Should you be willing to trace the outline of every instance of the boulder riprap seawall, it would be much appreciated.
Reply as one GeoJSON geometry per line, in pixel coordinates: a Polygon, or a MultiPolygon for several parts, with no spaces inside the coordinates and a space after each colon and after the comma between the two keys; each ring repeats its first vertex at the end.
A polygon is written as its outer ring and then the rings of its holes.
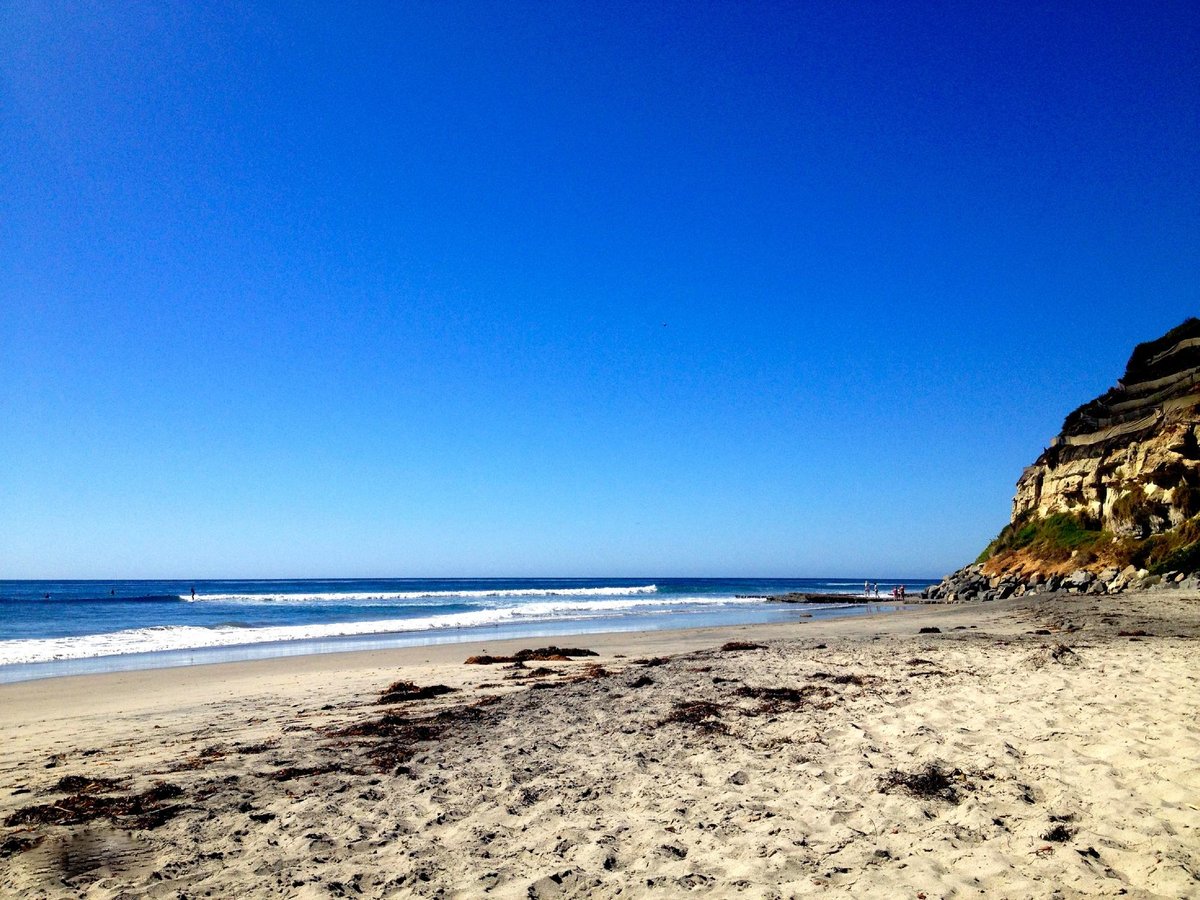
{"type": "Polygon", "coordinates": [[[1112,389],[1068,414],[1061,432],[1018,480],[1010,522],[975,561],[924,592],[928,598],[948,600],[994,600],[1031,592],[1114,593],[1140,588],[1200,587],[1200,493],[1200,320],[1191,318],[1158,339],[1137,345],[1122,377],[1112,389]]]}
{"type": "Polygon", "coordinates": [[[1128,590],[1147,589],[1200,591],[1200,574],[1170,570],[1160,573],[1130,565],[1120,570],[1110,567],[1097,572],[1081,568],[1066,573],[1044,574],[1011,571],[996,575],[988,575],[983,564],[975,564],[960,569],[949,575],[941,582],[926,589],[921,595],[928,599],[950,602],[1001,600],[1033,593],[1100,594],[1118,594],[1128,590]]]}

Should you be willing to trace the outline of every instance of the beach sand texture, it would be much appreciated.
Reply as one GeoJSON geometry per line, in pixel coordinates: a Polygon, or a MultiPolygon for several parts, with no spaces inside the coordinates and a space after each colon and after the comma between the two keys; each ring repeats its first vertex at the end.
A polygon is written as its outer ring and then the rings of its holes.
{"type": "Polygon", "coordinates": [[[1017,601],[792,625],[555,638],[557,645],[592,648],[599,656],[522,664],[464,665],[472,653],[504,654],[547,642],[494,642],[69,678],[0,686],[0,896],[16,898],[742,896],[967,897],[1200,896],[1200,643],[1200,599],[1148,594],[1017,601]],[[456,689],[438,696],[379,704],[381,692],[397,680],[456,689]]]}

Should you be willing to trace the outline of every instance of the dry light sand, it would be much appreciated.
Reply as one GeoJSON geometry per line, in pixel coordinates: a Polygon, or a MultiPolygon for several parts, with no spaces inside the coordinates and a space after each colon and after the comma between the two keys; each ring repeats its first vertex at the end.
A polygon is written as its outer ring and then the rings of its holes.
{"type": "Polygon", "coordinates": [[[478,897],[741,896],[965,897],[1200,896],[1200,725],[1197,720],[1200,600],[1171,594],[1008,602],[795,625],[560,638],[554,643],[594,649],[600,656],[512,667],[464,665],[466,656],[542,646],[548,641],[498,642],[69,678],[0,686],[0,896],[28,898],[478,897]],[[397,679],[458,689],[434,698],[379,704],[382,689],[397,679]],[[761,643],[760,649],[719,649],[730,641],[761,643]]]}

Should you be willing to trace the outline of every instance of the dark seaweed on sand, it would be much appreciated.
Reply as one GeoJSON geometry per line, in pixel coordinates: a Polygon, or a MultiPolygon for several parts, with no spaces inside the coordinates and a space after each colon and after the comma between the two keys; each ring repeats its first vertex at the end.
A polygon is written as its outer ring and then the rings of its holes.
{"type": "Polygon", "coordinates": [[[1057,644],[1052,650],[1050,655],[1054,661],[1067,664],[1074,664],[1078,662],[1078,656],[1070,646],[1062,644],[1057,644]]]}
{"type": "Polygon", "coordinates": [[[62,777],[45,792],[50,793],[89,794],[110,792],[124,786],[125,780],[121,779],[73,775],[62,777]]]}
{"type": "Polygon", "coordinates": [[[344,771],[341,767],[334,765],[319,765],[315,766],[297,767],[293,766],[285,767],[264,775],[269,781],[280,782],[290,781],[300,778],[329,774],[344,771]]]}
{"type": "Polygon", "coordinates": [[[39,845],[44,839],[44,835],[29,836],[15,835],[9,837],[0,843],[0,859],[4,859],[29,850],[39,845]]]}
{"type": "Polygon", "coordinates": [[[736,695],[763,701],[758,712],[776,712],[786,708],[798,708],[807,704],[827,709],[829,699],[834,695],[829,688],[819,685],[809,685],[799,688],[786,687],[780,688],[768,688],[748,686],[739,687],[736,691],[736,695]]]}
{"type": "Polygon", "coordinates": [[[834,674],[826,672],[817,672],[810,676],[814,679],[828,681],[834,684],[843,685],[849,684],[862,687],[866,685],[870,679],[870,676],[864,676],[852,673],[834,674]]]}
{"type": "Polygon", "coordinates": [[[137,828],[156,828],[183,810],[182,806],[164,804],[183,795],[182,789],[175,785],[159,782],[143,793],[132,795],[104,795],[76,793],[54,803],[26,807],[16,811],[4,821],[6,826],[55,825],[74,825],[105,818],[122,825],[137,828]]]}
{"type": "Polygon", "coordinates": [[[170,771],[177,772],[196,770],[223,758],[227,755],[223,747],[215,745],[201,749],[195,756],[184,759],[171,766],[170,771]]]}
{"type": "Polygon", "coordinates": [[[599,656],[597,652],[582,648],[562,648],[552,645],[547,647],[535,649],[524,649],[511,656],[500,656],[482,655],[472,656],[465,660],[465,664],[473,664],[486,665],[500,663],[535,661],[568,661],[572,658],[599,656]]]}
{"type": "Polygon", "coordinates": [[[533,650],[520,650],[514,656],[515,660],[526,661],[541,661],[562,660],[579,657],[591,657],[600,656],[597,652],[583,648],[562,648],[553,645],[533,650]]]}
{"type": "Polygon", "coordinates": [[[273,740],[270,740],[255,744],[243,744],[235,746],[235,751],[241,755],[254,755],[263,753],[276,748],[277,742],[273,740]]]}
{"type": "Polygon", "coordinates": [[[511,667],[515,670],[505,676],[505,680],[516,680],[538,678],[552,677],[562,673],[557,670],[542,666],[530,669],[521,662],[517,662],[511,667]]]}
{"type": "Polygon", "coordinates": [[[959,788],[969,789],[971,785],[967,782],[960,769],[946,770],[937,763],[932,763],[912,774],[893,769],[879,780],[879,791],[886,793],[899,788],[914,796],[925,799],[939,799],[956,805],[961,799],[959,788]]]}
{"type": "Polygon", "coordinates": [[[1071,839],[1074,835],[1074,830],[1062,823],[1057,823],[1048,831],[1042,835],[1042,839],[1046,841],[1063,843],[1071,839]]]}
{"type": "Polygon", "coordinates": [[[577,675],[573,680],[577,682],[580,681],[594,680],[608,677],[612,674],[600,664],[591,663],[586,665],[582,672],[577,675]]]}
{"type": "Polygon", "coordinates": [[[417,721],[401,715],[390,713],[379,718],[364,721],[333,731],[334,735],[340,737],[376,737],[399,738],[412,742],[435,739],[440,735],[442,728],[424,721],[417,721]]]}
{"type": "Polygon", "coordinates": [[[765,645],[752,642],[742,641],[730,641],[721,646],[720,650],[723,652],[733,652],[766,649],[765,645]]]}
{"type": "Polygon", "coordinates": [[[705,731],[716,733],[728,733],[728,728],[720,719],[724,706],[707,701],[693,701],[689,702],[676,703],[671,713],[660,724],[676,723],[690,725],[705,731]]]}
{"type": "Polygon", "coordinates": [[[501,698],[490,696],[481,698],[477,703],[446,708],[431,716],[412,718],[396,713],[388,713],[381,717],[356,723],[327,733],[336,738],[363,738],[372,740],[365,751],[376,771],[408,774],[405,764],[415,756],[419,744],[436,741],[459,725],[484,721],[491,713],[486,708],[499,702],[501,698]]]}
{"type": "Polygon", "coordinates": [[[412,682],[401,680],[393,683],[384,690],[379,700],[380,704],[388,704],[428,699],[455,692],[457,689],[442,684],[423,686],[419,686],[412,682]]]}

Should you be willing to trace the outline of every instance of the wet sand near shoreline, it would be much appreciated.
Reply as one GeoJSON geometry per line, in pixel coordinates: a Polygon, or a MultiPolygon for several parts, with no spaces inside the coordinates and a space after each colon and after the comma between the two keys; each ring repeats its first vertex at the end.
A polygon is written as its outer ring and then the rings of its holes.
{"type": "Polygon", "coordinates": [[[558,637],[552,643],[597,654],[467,665],[468,656],[505,657],[552,641],[495,641],[84,676],[0,685],[0,897],[368,897],[817,896],[1188,896],[1200,893],[1200,673],[1197,669],[1200,598],[1173,593],[1021,600],[779,625],[558,637]]]}

